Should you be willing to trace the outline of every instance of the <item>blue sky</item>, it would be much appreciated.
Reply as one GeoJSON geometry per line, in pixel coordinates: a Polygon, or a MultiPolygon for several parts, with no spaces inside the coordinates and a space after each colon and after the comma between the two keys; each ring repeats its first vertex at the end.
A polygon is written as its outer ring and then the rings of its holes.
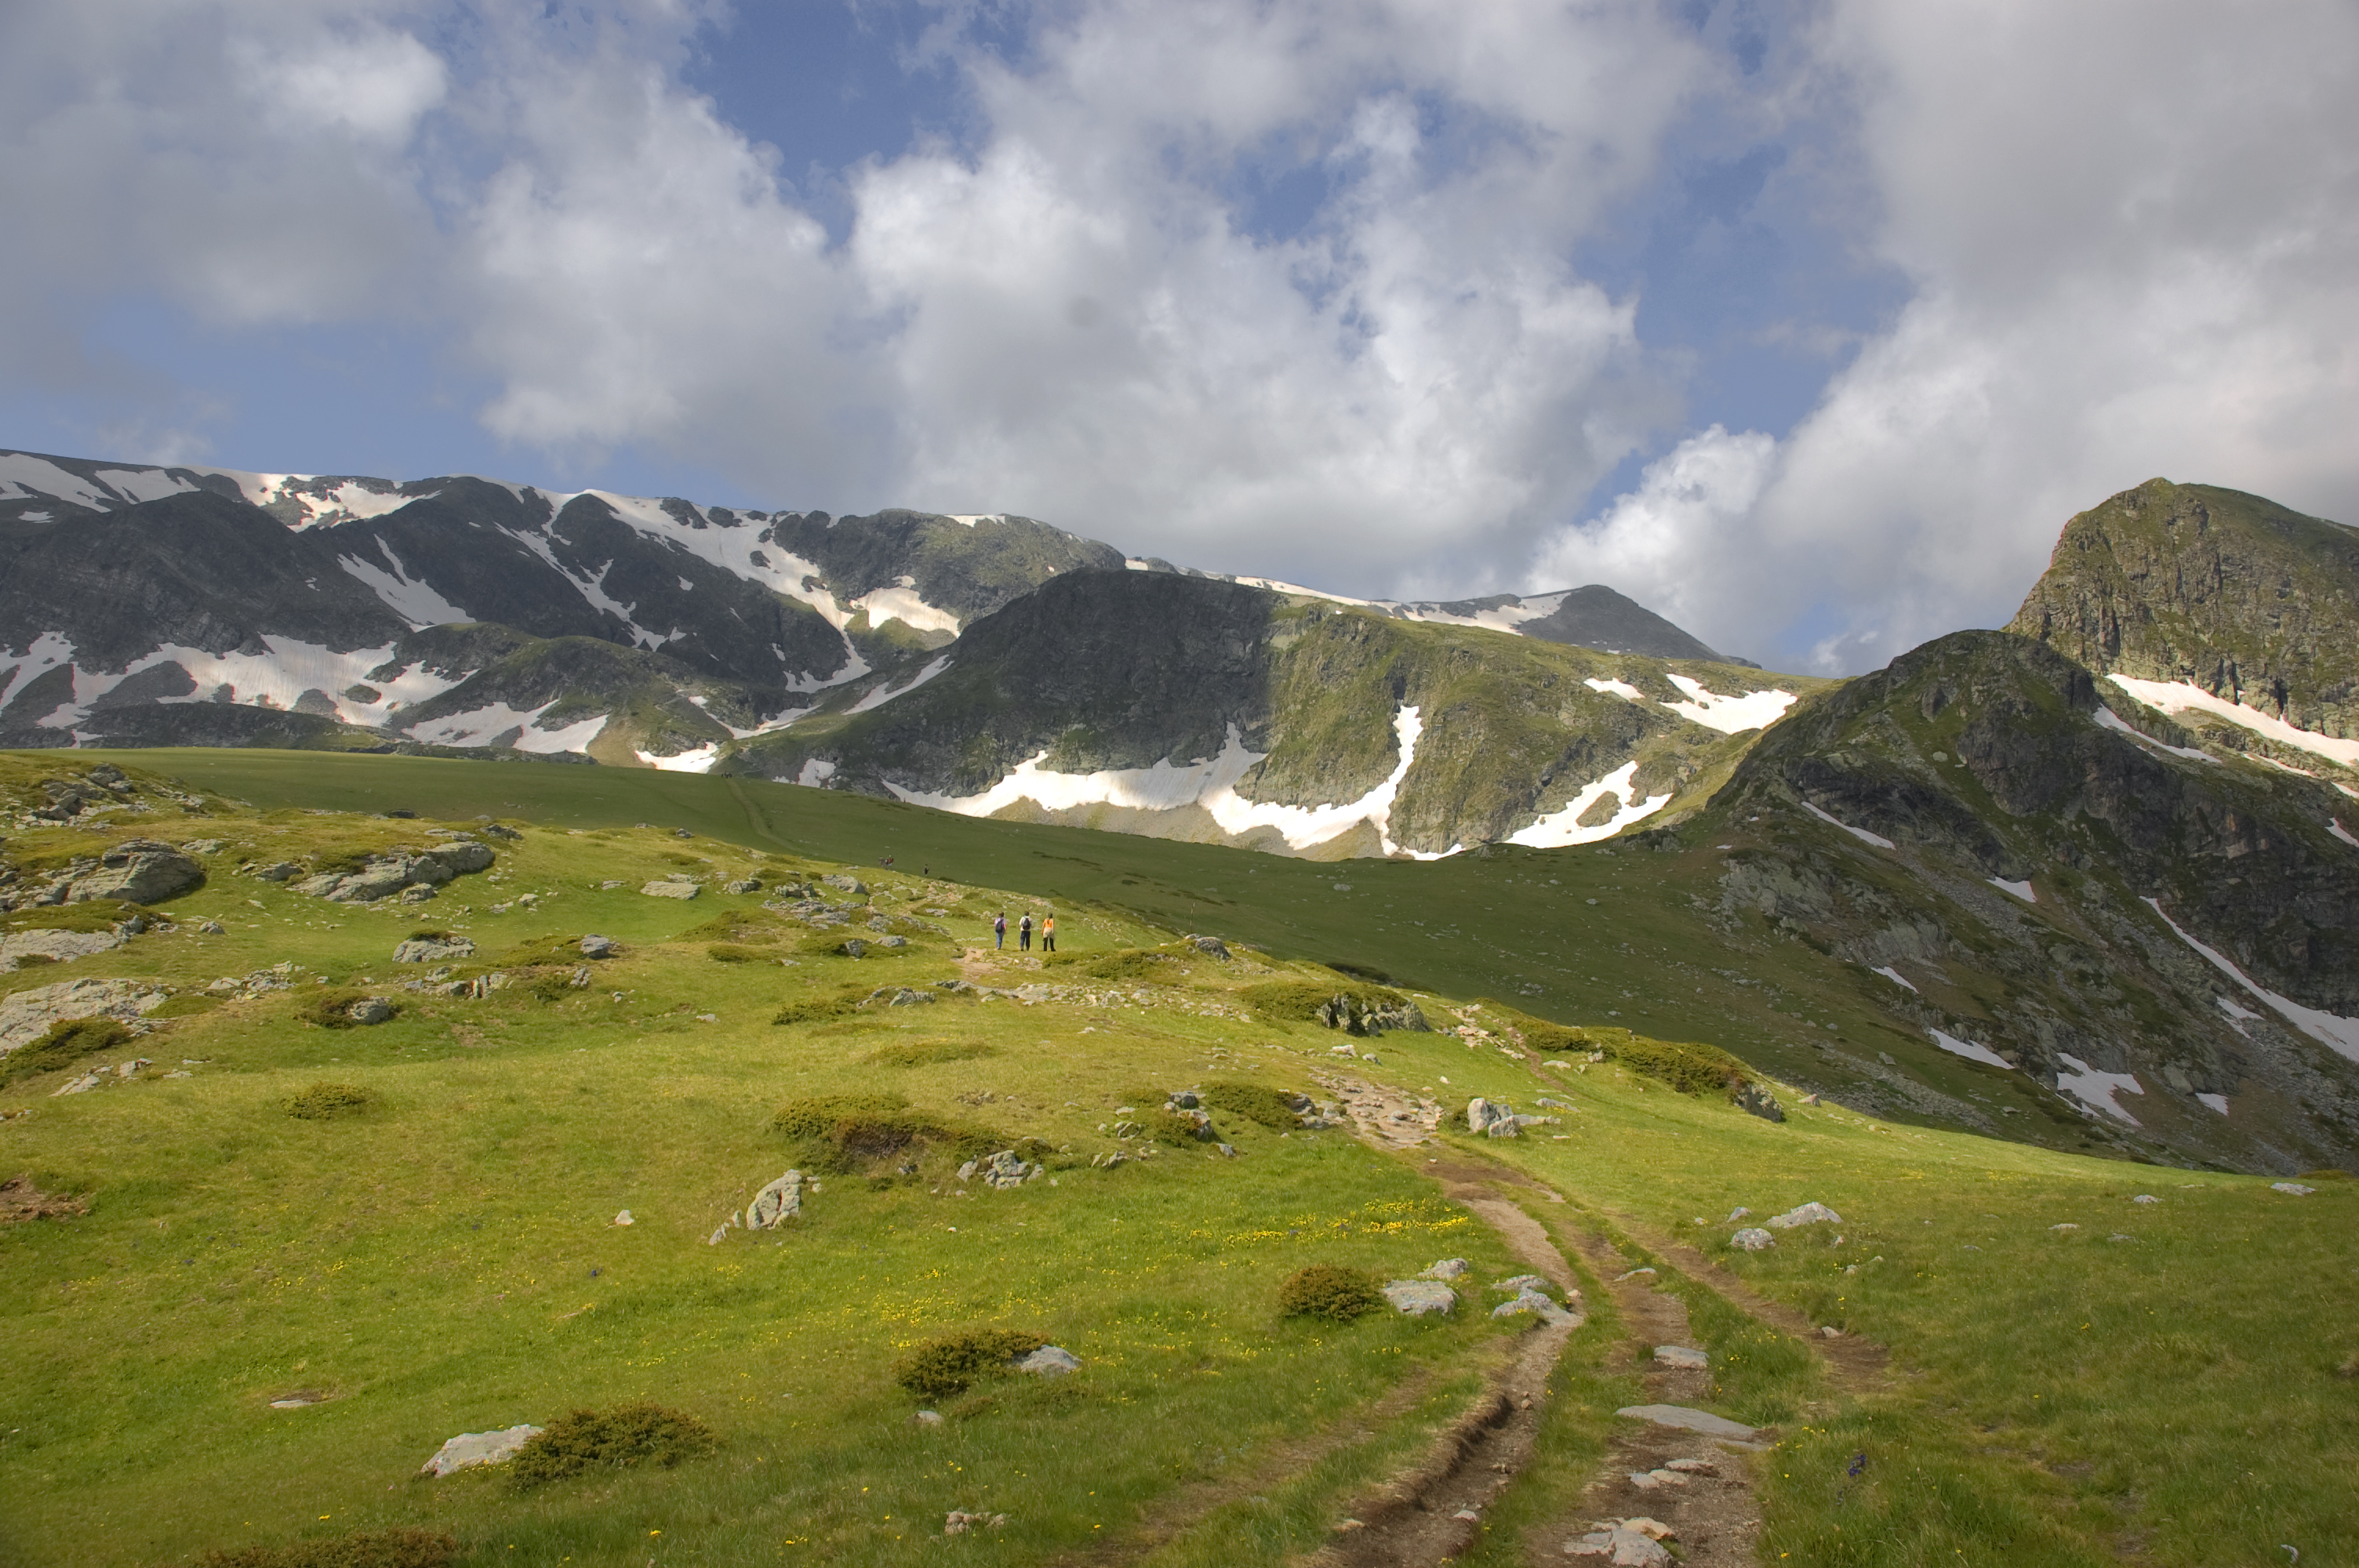
{"type": "Polygon", "coordinates": [[[0,200],[13,217],[0,276],[0,445],[122,459],[411,477],[456,470],[758,506],[1023,512],[1145,554],[1363,594],[1456,595],[1611,582],[1733,653],[1830,674],[1873,665],[1928,636],[2010,614],[2067,515],[2158,472],[2257,491],[2322,515],[2359,519],[2359,20],[2347,5],[1867,3],[1214,0],[701,3],[697,0],[133,0],[107,8],[35,4],[0,14],[0,200]]]}

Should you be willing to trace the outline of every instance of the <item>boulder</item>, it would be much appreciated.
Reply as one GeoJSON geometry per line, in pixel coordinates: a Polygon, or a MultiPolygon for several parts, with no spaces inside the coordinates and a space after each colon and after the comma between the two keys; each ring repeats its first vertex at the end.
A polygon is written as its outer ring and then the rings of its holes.
{"type": "Polygon", "coordinates": [[[773,1228],[799,1214],[804,1188],[804,1174],[798,1169],[793,1169],[766,1185],[757,1192],[745,1212],[745,1227],[753,1230],[773,1228]]]}
{"type": "Polygon", "coordinates": [[[283,883],[299,875],[301,869],[296,862],[282,860],[256,870],[253,874],[259,880],[274,882],[283,883]]]}
{"type": "Polygon", "coordinates": [[[1782,1123],[1786,1119],[1783,1109],[1774,1097],[1758,1085],[1747,1084],[1737,1089],[1733,1096],[1733,1103],[1748,1113],[1774,1123],[1782,1123]]]}
{"type": "Polygon", "coordinates": [[[346,1011],[346,1016],[355,1024],[366,1026],[380,1024],[390,1021],[395,1015],[394,1009],[386,999],[372,996],[360,999],[352,1003],[346,1011]]]}
{"type": "Polygon", "coordinates": [[[1019,1185],[1040,1173],[1042,1167],[1024,1160],[1012,1150],[997,1152],[978,1163],[976,1173],[988,1187],[1003,1190],[1019,1185]]]}
{"type": "Polygon", "coordinates": [[[103,899],[151,904],[189,892],[204,883],[205,874],[201,863],[174,846],[152,839],[134,838],[114,843],[101,855],[98,869],[74,878],[66,902],[86,902],[103,899]]]}
{"type": "Polygon", "coordinates": [[[1022,1372],[1045,1376],[1063,1376],[1078,1370],[1082,1364],[1079,1358],[1060,1346],[1045,1346],[1013,1362],[1015,1368],[1022,1372]]]}
{"type": "Polygon", "coordinates": [[[1224,942],[1216,937],[1198,935],[1190,935],[1181,938],[1182,944],[1203,955],[1223,960],[1229,959],[1232,956],[1224,942]]]}
{"type": "Polygon", "coordinates": [[[1340,1029],[1352,1035],[1375,1035],[1388,1031],[1430,1032],[1430,1025],[1415,1003],[1405,1000],[1394,1004],[1373,1004],[1358,995],[1340,993],[1321,1004],[1316,1012],[1320,1022],[1328,1028],[1340,1029]]]}
{"type": "Polygon", "coordinates": [[[393,954],[393,961],[399,963],[440,963],[473,956],[476,946],[467,937],[448,933],[420,934],[398,944],[393,954]]]}
{"type": "Polygon", "coordinates": [[[683,880],[665,879],[647,882],[641,889],[643,895],[687,901],[696,899],[702,891],[697,882],[683,880]]]}
{"type": "Polygon", "coordinates": [[[1701,1370],[1709,1368],[1709,1357],[1706,1352],[1693,1347],[1666,1345],[1654,1347],[1653,1359],[1658,1364],[1677,1369],[1701,1370]]]}
{"type": "Polygon", "coordinates": [[[736,895],[757,893],[763,891],[764,885],[758,878],[742,878],[725,882],[721,890],[725,893],[736,895]]]}
{"type": "Polygon", "coordinates": [[[510,1428],[493,1432],[462,1433],[447,1441],[423,1465],[420,1474],[442,1477],[462,1469],[502,1464],[511,1460],[526,1443],[544,1430],[529,1424],[520,1424],[510,1428]]]}
{"type": "Polygon", "coordinates": [[[580,951],[584,957],[595,959],[604,958],[614,956],[617,945],[610,938],[602,935],[584,935],[580,943],[580,951]]]}
{"type": "Polygon", "coordinates": [[[36,1040],[60,1021],[103,1016],[130,1023],[164,1003],[169,994],[164,989],[139,982],[119,979],[84,979],[23,990],[0,1000],[0,1055],[36,1040]]]}
{"type": "Polygon", "coordinates": [[[820,879],[827,885],[856,896],[866,897],[871,890],[855,877],[846,873],[835,873],[820,879]]]}
{"type": "Polygon", "coordinates": [[[473,873],[488,869],[495,860],[495,853],[485,845],[469,840],[454,840],[429,849],[416,859],[445,870],[450,874],[436,880],[448,881],[451,876],[473,873]]]}
{"type": "Polygon", "coordinates": [[[1450,1287],[1437,1281],[1406,1280],[1387,1282],[1381,1290],[1386,1299],[1400,1314],[1416,1316],[1450,1313],[1457,1303],[1458,1296],[1450,1287]]]}
{"type": "Polygon", "coordinates": [[[1551,1326],[1578,1325],[1583,1319],[1580,1314],[1567,1309],[1536,1288],[1527,1288],[1518,1292],[1515,1298],[1493,1309],[1492,1317],[1498,1319],[1525,1314],[1536,1315],[1551,1326]]]}
{"type": "Polygon", "coordinates": [[[1470,1100],[1466,1115],[1469,1129],[1472,1133],[1515,1137],[1514,1112],[1505,1104],[1489,1101],[1486,1098],[1475,1097],[1470,1100]],[[1502,1134],[1492,1134],[1492,1127],[1505,1124],[1510,1130],[1502,1134]]]}
{"type": "Polygon", "coordinates": [[[1756,1252],[1775,1246],[1775,1239],[1766,1228],[1747,1227],[1732,1234],[1731,1245],[1742,1250],[1756,1252]]]}
{"type": "Polygon", "coordinates": [[[1436,1261],[1425,1271],[1422,1277],[1445,1281],[1458,1278],[1468,1271],[1469,1264],[1465,1259],[1449,1259],[1436,1261]]]}
{"type": "Polygon", "coordinates": [[[0,938],[0,972],[15,971],[26,958],[56,962],[69,961],[124,946],[124,937],[115,934],[38,929],[11,933],[0,938]]]}
{"type": "Polygon", "coordinates": [[[1841,1223],[1841,1216],[1814,1200],[1763,1222],[1770,1228],[1782,1229],[1820,1223],[1841,1223]]]}

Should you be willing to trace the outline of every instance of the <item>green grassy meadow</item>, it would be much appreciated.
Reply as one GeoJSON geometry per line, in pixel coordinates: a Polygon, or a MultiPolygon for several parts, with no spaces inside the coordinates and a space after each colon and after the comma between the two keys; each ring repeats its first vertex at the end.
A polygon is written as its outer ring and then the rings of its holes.
{"type": "MultiPolygon", "coordinates": [[[[139,1076],[61,1098],[66,1068],[0,1087],[0,1173],[90,1199],[84,1217],[0,1225],[0,1563],[185,1564],[206,1552],[414,1523],[452,1532],[466,1563],[906,1563],[947,1552],[995,1563],[1277,1563],[1317,1549],[1348,1503],[1455,1418],[1521,1330],[1478,1313],[1326,1324],[1277,1316],[1277,1284],[1305,1263],[1341,1262],[1393,1278],[1462,1255],[1477,1286],[1524,1268],[1423,1173],[1443,1149],[1384,1155],[1340,1130],[1286,1132],[1215,1112],[1231,1160],[1201,1144],[1118,1137],[1176,1088],[1227,1079],[1315,1092],[1336,1035],[1251,1018],[1238,990],[1343,961],[1413,986],[1437,1025],[1484,993],[1548,1018],[1719,1043],[1769,1076],[1810,1057],[1801,1026],[1872,1027],[1837,991],[1723,987],[1670,911],[1701,867],[1576,851],[1344,866],[953,817],[821,793],[630,769],[180,751],[108,757],[226,797],[201,819],[116,819],[157,837],[223,838],[205,886],[155,911],[175,924],[110,952],[0,976],[7,991],[92,976],[170,986],[139,1076]],[[417,1476],[445,1437],[640,1400],[691,1412],[722,1438],[712,1457],[518,1490],[497,1470],[417,1476]],[[486,815],[516,827],[495,865],[418,906],[327,904],[236,869],[383,849],[486,815]],[[895,1097],[973,1145],[1028,1149],[1047,1173],[1008,1192],[960,1184],[951,1136],[894,1148],[795,1141],[771,1125],[782,1105],[841,1096],[895,1097]],[[984,1381],[920,1426],[893,1364],[929,1337],[977,1326],[1031,1330],[1082,1358],[1077,1375],[984,1381]],[[849,866],[869,885],[861,913],[909,942],[851,958],[721,881],[798,881],[849,866]],[[509,978],[480,997],[405,989],[394,944],[428,928],[475,942],[452,976],[509,978]],[[986,953],[990,914],[1054,906],[1068,965],[986,953]],[[791,1164],[820,1182],[785,1229],[708,1237],[791,1164]],[[321,1028],[306,1010],[348,989],[393,998],[401,1015],[372,1028],[321,1028]],[[288,1105],[321,1084],[360,1090],[356,1113],[308,1119],[288,1105]],[[1037,1002],[941,990],[956,979],[1067,988],[1037,1002]],[[1190,929],[1260,946],[1223,962],[1162,946],[1190,929]],[[694,902],[643,896],[642,881],[676,871],[705,881],[694,902]],[[943,1539],[951,1509],[1006,1514],[1005,1529],[943,1539]],[[849,1004],[877,989],[932,990],[929,1005],[849,1004]],[[1093,971],[1093,955],[1160,947],[1167,956],[1093,971]],[[619,957],[580,960],[584,932],[614,937],[619,957]]],[[[1358,1076],[1437,1098],[1568,1099],[1562,1126],[1462,1144],[1565,1198],[1526,1206],[1561,1234],[1600,1227],[1638,1260],[1666,1240],[1696,1247],[1769,1296],[1892,1352],[1877,1387],[1838,1388],[1811,1352],[1658,1259],[1713,1358],[1716,1410],[1781,1432],[1758,1466],[1769,1563],[2206,1563],[2359,1560],[2359,1184],[2322,1179],[2298,1199],[2257,1178],[2143,1165],[1787,1103],[1780,1126],[1625,1069],[1441,1033],[1386,1035],[1358,1076]],[[1734,1207],[1762,1217],[1814,1199],[1844,1216],[1752,1256],[1727,1250],[1734,1207]]],[[[1560,1363],[1537,1465],[1502,1499],[1470,1562],[1527,1562],[1595,1463],[1636,1379],[1603,1369],[1620,1330],[1602,1281],[1584,1279],[1594,1313],[1560,1363]]],[[[19,864],[61,857],[103,837],[65,827],[11,837],[19,864]]],[[[58,766],[0,758],[0,788],[58,766]]]]}

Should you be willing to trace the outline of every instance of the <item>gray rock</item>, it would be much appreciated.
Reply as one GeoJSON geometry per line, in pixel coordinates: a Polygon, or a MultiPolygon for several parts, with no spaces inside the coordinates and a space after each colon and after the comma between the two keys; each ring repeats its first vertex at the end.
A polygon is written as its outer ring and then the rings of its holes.
{"type": "Polygon", "coordinates": [[[985,1184],[995,1189],[1003,1190],[1022,1184],[1039,1171],[1040,1167],[1024,1160],[1012,1150],[995,1152],[980,1162],[977,1173],[985,1184]]]}
{"type": "MultiPolygon", "coordinates": [[[[1514,1114],[1507,1105],[1489,1101],[1486,1098],[1475,1097],[1470,1100],[1466,1115],[1470,1131],[1479,1134],[1488,1134],[1495,1124],[1504,1123],[1513,1128],[1514,1114]]],[[[1511,1130],[1506,1136],[1516,1136],[1511,1130]]]]}
{"type": "Polygon", "coordinates": [[[1540,1276],[1527,1273],[1495,1282],[1490,1288],[1495,1291],[1512,1292],[1541,1289],[1549,1282],[1540,1276]]]}
{"type": "Polygon", "coordinates": [[[23,960],[29,957],[57,962],[70,961],[124,946],[124,936],[111,933],[82,932],[38,929],[11,933],[0,939],[0,972],[15,971],[23,960]]]}
{"type": "Polygon", "coordinates": [[[447,1441],[425,1464],[420,1474],[442,1477],[462,1469],[502,1464],[511,1460],[526,1443],[544,1430],[529,1424],[520,1424],[510,1428],[493,1432],[462,1433],[447,1441]]]}
{"type": "Polygon", "coordinates": [[[583,935],[578,946],[584,957],[595,959],[609,957],[615,952],[616,945],[612,939],[602,935],[592,934],[583,935]]]}
{"type": "Polygon", "coordinates": [[[1535,1315],[1550,1325],[1576,1325],[1584,1320],[1582,1314],[1567,1309],[1538,1290],[1527,1288],[1519,1292],[1515,1298],[1493,1309],[1491,1315],[1495,1319],[1527,1314],[1535,1315]]]}
{"type": "Polygon", "coordinates": [[[1660,1568],[1676,1561],[1669,1551],[1649,1534],[1626,1523],[1615,1523],[1566,1541],[1561,1549],[1567,1556],[1604,1558],[1615,1568],[1660,1568]]]}
{"type": "Polygon", "coordinates": [[[1425,1270],[1422,1277],[1440,1281],[1448,1281],[1456,1279],[1467,1272],[1469,1268],[1468,1261],[1462,1258],[1439,1260],[1425,1270]]]}
{"type": "Polygon", "coordinates": [[[201,935],[226,935],[226,927],[215,920],[206,920],[198,925],[197,930],[201,935]]]}
{"type": "Polygon", "coordinates": [[[792,1169],[759,1190],[746,1210],[745,1219],[745,1227],[754,1230],[773,1228],[800,1213],[804,1186],[803,1173],[798,1169],[792,1169]]]}
{"type": "Polygon", "coordinates": [[[395,1016],[394,1010],[386,999],[373,996],[360,999],[350,1005],[345,1015],[355,1024],[366,1026],[380,1024],[388,1022],[395,1016]]]}
{"type": "Polygon", "coordinates": [[[1182,943],[1201,954],[1226,961],[1232,957],[1230,950],[1220,938],[1206,935],[1191,935],[1182,937],[1182,943]]]}
{"type": "Polygon", "coordinates": [[[1669,1405],[1651,1404],[1619,1408],[1614,1413],[1619,1417],[1640,1420],[1663,1427],[1693,1432],[1704,1436],[1739,1442],[1751,1442],[1758,1435],[1756,1429],[1702,1411],[1669,1405]]]}
{"type": "Polygon", "coordinates": [[[487,836],[507,841],[521,841],[523,834],[519,831],[496,823],[485,823],[482,830],[487,836]]]}
{"type": "Polygon", "coordinates": [[[205,881],[205,873],[201,863],[174,846],[152,839],[132,838],[111,845],[100,858],[98,869],[74,878],[65,902],[118,900],[148,904],[190,892],[205,881]]]}
{"type": "Polygon", "coordinates": [[[219,853],[225,846],[225,841],[218,838],[201,838],[185,841],[180,847],[185,852],[194,855],[210,855],[219,853]]]}
{"type": "Polygon", "coordinates": [[[882,937],[877,945],[887,949],[897,949],[906,948],[908,945],[908,937],[897,935],[889,935],[882,937]]]}
{"type": "Polygon", "coordinates": [[[756,893],[763,891],[764,883],[757,878],[743,878],[725,882],[722,889],[723,892],[734,895],[756,893]]]}
{"type": "Polygon", "coordinates": [[[1841,1223],[1841,1217],[1821,1204],[1813,1201],[1766,1220],[1765,1225],[1773,1229],[1783,1229],[1821,1223],[1841,1223]]]}
{"type": "Polygon", "coordinates": [[[1183,1089],[1171,1094],[1167,1102],[1168,1108],[1175,1109],[1196,1109],[1201,1108],[1201,1098],[1195,1091],[1183,1089]]]}
{"type": "Polygon", "coordinates": [[[1733,1224],[1742,1219],[1749,1217],[1752,1212],[1748,1207],[1740,1206],[1731,1211],[1726,1222],[1733,1224]]]}
{"type": "Polygon", "coordinates": [[[1079,1358],[1061,1347],[1047,1345],[1015,1361],[1016,1370],[1038,1375],[1049,1376],[1067,1375],[1079,1369],[1082,1364],[1079,1358]]]}
{"type": "Polygon", "coordinates": [[[1760,1086],[1749,1084],[1739,1088],[1732,1097],[1733,1103],[1748,1113],[1774,1123],[1782,1123],[1787,1119],[1782,1108],[1767,1090],[1760,1086]]]}
{"type": "Polygon", "coordinates": [[[466,936],[445,933],[434,935],[412,937],[398,944],[393,954],[393,961],[399,963],[439,963],[473,956],[476,946],[466,936]]]}
{"type": "Polygon", "coordinates": [[[1756,1227],[1747,1227],[1735,1232],[1730,1238],[1732,1246],[1749,1252],[1756,1252],[1775,1246],[1775,1239],[1767,1229],[1756,1227]]]}
{"type": "Polygon", "coordinates": [[[2293,1195],[2301,1196],[2311,1195],[2315,1191],[2314,1187],[2295,1182],[2287,1181],[2271,1184],[2270,1190],[2293,1195]]]}
{"type": "Polygon", "coordinates": [[[1390,1281],[1381,1288],[1386,1298],[1400,1314],[1416,1316],[1449,1313],[1457,1305],[1458,1296],[1450,1287],[1436,1281],[1406,1280],[1390,1281]]]}
{"type": "Polygon", "coordinates": [[[302,869],[295,862],[283,860],[259,869],[253,873],[257,879],[268,881],[283,883],[299,875],[302,869]]]}
{"type": "Polygon", "coordinates": [[[925,1426],[938,1426],[944,1423],[944,1419],[939,1412],[929,1410],[921,1410],[915,1412],[911,1419],[914,1423],[925,1426]]]}
{"type": "Polygon", "coordinates": [[[863,957],[868,949],[869,944],[862,938],[846,938],[840,946],[839,950],[846,956],[855,959],[863,957]]]}
{"type": "Polygon", "coordinates": [[[856,896],[867,896],[870,891],[866,884],[848,873],[834,873],[820,879],[825,884],[856,896]]]}
{"type": "Polygon", "coordinates": [[[0,1000],[0,1055],[36,1040],[60,1021],[103,1016],[132,1023],[168,1000],[167,990],[140,982],[118,979],[84,979],[22,990],[0,1000]]]}
{"type": "Polygon", "coordinates": [[[1709,1357],[1707,1353],[1700,1349],[1684,1346],[1666,1345],[1655,1346],[1653,1357],[1655,1363],[1678,1369],[1701,1370],[1709,1368],[1709,1357]]]}
{"type": "Polygon", "coordinates": [[[641,891],[643,895],[680,900],[692,900],[700,896],[701,889],[696,882],[681,880],[666,879],[646,882],[641,891]]]}

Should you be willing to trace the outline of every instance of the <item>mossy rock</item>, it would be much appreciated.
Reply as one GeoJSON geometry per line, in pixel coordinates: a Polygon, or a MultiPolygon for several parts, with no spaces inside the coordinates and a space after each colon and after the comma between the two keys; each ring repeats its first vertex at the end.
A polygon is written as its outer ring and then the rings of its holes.
{"type": "Polygon", "coordinates": [[[0,1087],[24,1078],[77,1065],[86,1058],[127,1045],[135,1037],[125,1025],[112,1018],[97,1017],[57,1022],[38,1038],[0,1058],[0,1087]]]}

